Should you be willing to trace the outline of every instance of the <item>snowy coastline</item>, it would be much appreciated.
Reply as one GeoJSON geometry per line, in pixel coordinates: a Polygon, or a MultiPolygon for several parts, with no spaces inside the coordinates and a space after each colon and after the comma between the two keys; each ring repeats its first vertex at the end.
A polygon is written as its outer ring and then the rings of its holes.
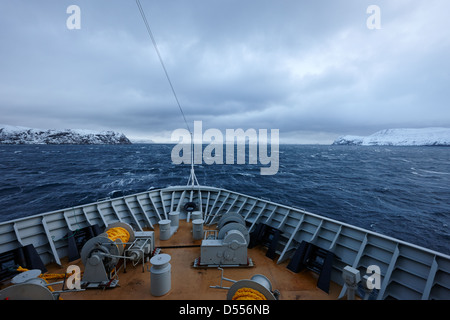
{"type": "Polygon", "coordinates": [[[348,135],[340,137],[333,142],[333,145],[351,145],[374,146],[382,145],[397,146],[450,146],[450,128],[432,128],[410,129],[404,128],[406,129],[390,129],[382,130],[368,136],[356,136],[348,135]]]}
{"type": "Polygon", "coordinates": [[[50,129],[46,130],[15,126],[5,125],[0,125],[0,144],[131,144],[130,140],[122,133],[111,131],[105,131],[99,132],[88,130],[76,129],[54,130],[50,129]]]}

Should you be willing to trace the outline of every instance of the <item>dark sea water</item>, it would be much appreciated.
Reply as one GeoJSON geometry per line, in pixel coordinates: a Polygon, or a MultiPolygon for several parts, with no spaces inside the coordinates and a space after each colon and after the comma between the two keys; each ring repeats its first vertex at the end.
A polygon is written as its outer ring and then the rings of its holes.
{"type": "MultiPolygon", "coordinates": [[[[281,145],[279,155],[280,167],[277,175],[269,176],[260,176],[260,165],[197,165],[196,174],[200,184],[224,188],[301,208],[305,210],[445,253],[450,255],[450,147],[383,147],[300,145],[281,145]]],[[[172,185],[186,185],[191,167],[187,165],[176,165],[171,162],[172,145],[138,144],[134,145],[0,145],[0,222],[88,203],[110,196],[125,195],[147,190],[151,187],[164,187],[172,185]]]]}

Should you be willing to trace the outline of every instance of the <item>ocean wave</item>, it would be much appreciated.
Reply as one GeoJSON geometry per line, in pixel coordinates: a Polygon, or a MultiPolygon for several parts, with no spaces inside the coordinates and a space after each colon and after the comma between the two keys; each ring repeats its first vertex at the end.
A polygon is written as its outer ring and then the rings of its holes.
{"type": "Polygon", "coordinates": [[[441,175],[450,175],[450,172],[443,172],[428,170],[421,169],[417,169],[417,170],[427,173],[441,175]]]}
{"type": "MultiPolygon", "coordinates": [[[[119,187],[123,187],[134,186],[135,184],[139,184],[143,182],[147,182],[152,180],[155,176],[154,174],[145,174],[147,175],[130,177],[123,178],[119,178],[109,182],[102,184],[101,188],[103,189],[107,189],[119,187]]],[[[134,175],[134,173],[129,172],[125,172],[124,175],[134,175]]]]}
{"type": "MultiPolygon", "coordinates": [[[[220,187],[304,209],[308,211],[362,227],[449,254],[448,242],[449,238],[450,212],[448,205],[450,201],[450,165],[447,160],[449,149],[437,148],[384,148],[331,146],[308,146],[280,145],[280,170],[275,176],[261,176],[259,165],[195,165],[195,172],[200,184],[220,187]],[[407,231],[419,229],[423,232],[407,231]]],[[[170,160],[171,147],[164,145],[131,145],[122,147],[106,146],[88,148],[81,146],[49,146],[39,149],[29,146],[13,146],[3,149],[0,164],[0,191],[1,221],[88,203],[98,199],[148,190],[152,186],[157,188],[186,184],[190,173],[190,165],[173,165],[170,160]]]]}
{"type": "Polygon", "coordinates": [[[6,187],[0,188],[0,197],[5,197],[10,195],[19,193],[23,192],[23,188],[19,186],[14,186],[10,187],[6,187]]]}

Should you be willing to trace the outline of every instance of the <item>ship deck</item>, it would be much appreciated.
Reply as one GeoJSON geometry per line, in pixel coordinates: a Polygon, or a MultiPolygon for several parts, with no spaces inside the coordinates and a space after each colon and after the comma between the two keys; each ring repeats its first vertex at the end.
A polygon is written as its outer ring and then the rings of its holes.
{"type": "MultiPolygon", "coordinates": [[[[152,189],[141,193],[110,199],[104,199],[91,203],[0,223],[0,240],[1,272],[8,275],[10,267],[19,265],[29,269],[41,268],[42,264],[47,266],[48,272],[64,274],[69,264],[78,264],[83,271],[82,261],[70,262],[63,257],[73,254],[74,242],[71,235],[80,230],[80,236],[94,234],[115,223],[121,222],[133,227],[136,231],[153,230],[155,245],[171,256],[171,291],[164,296],[155,298],[151,294],[151,274],[140,265],[133,269],[128,262],[128,272],[118,271],[120,287],[106,290],[89,290],[82,292],[61,294],[64,299],[134,299],[181,300],[227,299],[226,290],[209,288],[220,284],[221,272],[217,268],[201,269],[192,267],[193,261],[201,255],[200,241],[192,241],[191,224],[185,221],[188,215],[185,207],[190,202],[195,203],[205,219],[205,226],[215,228],[214,223],[226,214],[239,214],[244,220],[249,233],[255,234],[254,243],[263,242],[270,247],[273,260],[266,257],[266,248],[260,245],[248,250],[248,255],[256,266],[251,268],[225,268],[224,277],[238,281],[251,278],[254,274],[262,274],[271,281],[273,290],[281,292],[280,300],[307,299],[344,299],[348,291],[343,278],[344,269],[349,266],[360,272],[361,277],[370,273],[369,268],[377,268],[375,283],[377,287],[368,298],[382,300],[448,300],[450,296],[450,256],[368,230],[334,220],[296,208],[223,189],[205,186],[192,187],[174,186],[162,189],[152,189]],[[318,254],[307,250],[306,267],[319,268],[325,254],[333,257],[329,276],[331,280],[329,294],[317,288],[318,275],[306,269],[295,274],[285,267],[291,262],[296,266],[305,266],[294,258],[297,253],[302,254],[304,247],[322,251],[318,254]],[[159,221],[167,219],[171,212],[180,212],[180,226],[179,230],[167,241],[159,241],[159,221]]],[[[83,238],[77,236],[75,242],[81,245],[83,238]]],[[[0,291],[8,284],[0,283],[0,291]]],[[[232,286],[232,282],[225,282],[224,286],[232,286]]],[[[55,284],[55,290],[61,289],[55,284]]]]}
{"type": "MultiPolygon", "coordinates": [[[[161,252],[171,255],[171,290],[163,296],[156,297],[151,294],[151,285],[150,262],[146,262],[144,272],[141,263],[135,266],[127,263],[126,272],[121,268],[118,273],[119,287],[104,289],[87,289],[81,292],[69,292],[61,294],[61,298],[65,300],[147,300],[151,299],[164,300],[227,300],[227,289],[213,288],[209,286],[219,286],[221,282],[221,271],[215,267],[205,268],[193,267],[194,260],[200,256],[200,248],[201,240],[193,240],[191,232],[191,223],[180,219],[178,231],[168,240],[159,241],[159,227],[154,228],[156,247],[161,248],[161,252]]],[[[342,287],[331,281],[329,294],[316,287],[318,275],[308,269],[295,273],[286,268],[288,261],[279,264],[266,256],[267,247],[257,246],[248,250],[248,257],[252,259],[254,267],[224,267],[223,276],[229,279],[236,280],[249,279],[256,274],[262,274],[270,280],[273,289],[280,292],[279,300],[320,300],[337,299],[342,287]]],[[[52,263],[47,265],[48,273],[64,273],[68,265],[75,264],[83,271],[83,262],[79,259],[68,263],[67,258],[63,258],[61,266],[52,263]]],[[[234,283],[224,280],[221,286],[229,287],[234,283]]],[[[62,285],[53,285],[53,290],[62,290],[62,285]]]]}

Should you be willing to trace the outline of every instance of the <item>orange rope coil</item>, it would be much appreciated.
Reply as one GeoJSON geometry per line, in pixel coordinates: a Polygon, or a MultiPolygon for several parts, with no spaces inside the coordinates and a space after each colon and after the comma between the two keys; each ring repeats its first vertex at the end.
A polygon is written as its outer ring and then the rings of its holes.
{"type": "Polygon", "coordinates": [[[237,290],[232,299],[233,300],[267,300],[265,296],[263,294],[256,290],[251,288],[242,288],[238,290],[237,290]]]}
{"type": "Polygon", "coordinates": [[[117,241],[115,240],[120,239],[122,243],[124,243],[124,249],[126,245],[125,244],[126,243],[129,241],[130,237],[130,236],[129,232],[125,229],[121,227],[116,227],[108,230],[105,232],[108,234],[108,238],[112,240],[113,241],[117,241]]]}

